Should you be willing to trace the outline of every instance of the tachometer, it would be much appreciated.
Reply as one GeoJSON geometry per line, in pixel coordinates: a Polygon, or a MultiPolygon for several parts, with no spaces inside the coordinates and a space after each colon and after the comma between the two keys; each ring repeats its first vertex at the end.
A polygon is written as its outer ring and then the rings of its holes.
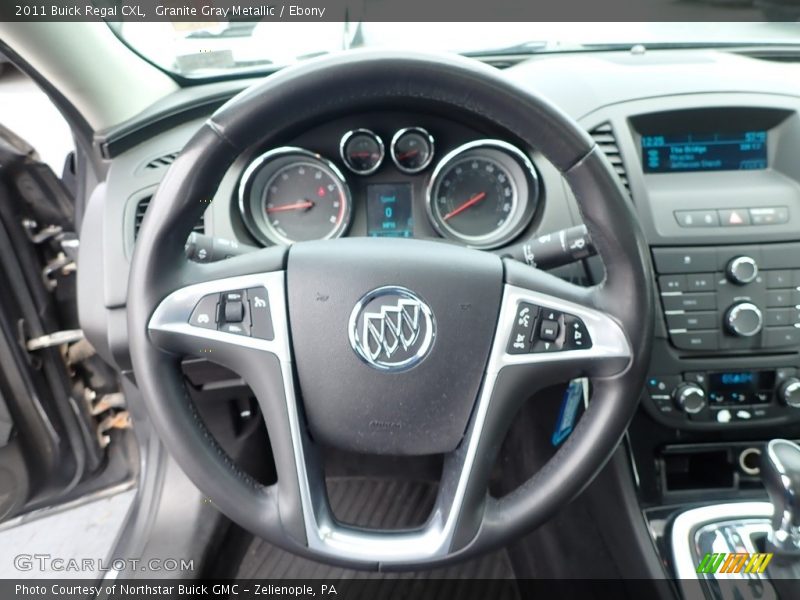
{"type": "Polygon", "coordinates": [[[429,216],[436,230],[442,235],[476,248],[491,248],[504,245],[518,235],[530,222],[538,202],[538,181],[536,172],[527,156],[514,146],[498,140],[481,140],[463,145],[445,156],[435,169],[428,190],[427,205],[429,216]]]}
{"type": "Polygon", "coordinates": [[[346,231],[350,223],[351,205],[350,193],[344,178],[334,164],[318,155],[299,148],[281,148],[269,152],[257,158],[246,170],[239,189],[240,208],[244,222],[254,237],[266,244],[290,244],[294,242],[339,237],[346,231]]]}

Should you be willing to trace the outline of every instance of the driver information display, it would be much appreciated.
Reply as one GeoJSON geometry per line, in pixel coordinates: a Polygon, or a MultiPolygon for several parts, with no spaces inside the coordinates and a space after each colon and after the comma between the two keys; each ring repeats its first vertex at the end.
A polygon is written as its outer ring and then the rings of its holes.
{"type": "Polygon", "coordinates": [[[403,237],[407,238],[412,236],[412,193],[411,184],[399,183],[397,184],[373,184],[367,186],[367,207],[368,237],[403,237]]]}
{"type": "Polygon", "coordinates": [[[730,170],[752,170],[765,169],[767,165],[767,131],[747,131],[736,133],[684,134],[664,135],[648,135],[642,137],[643,166],[646,173],[658,173],[730,170]]]}

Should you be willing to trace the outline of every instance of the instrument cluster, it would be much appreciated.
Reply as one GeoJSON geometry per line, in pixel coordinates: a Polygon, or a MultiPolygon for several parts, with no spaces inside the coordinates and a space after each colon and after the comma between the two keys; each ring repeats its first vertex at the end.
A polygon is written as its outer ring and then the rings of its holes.
{"type": "Polygon", "coordinates": [[[349,129],[338,140],[338,157],[325,156],[301,146],[285,146],[267,151],[254,159],[245,170],[238,187],[239,207],[243,222],[253,237],[264,245],[282,245],[317,239],[329,239],[351,234],[351,222],[359,211],[366,211],[365,224],[357,234],[378,237],[427,237],[429,233],[475,248],[487,249],[502,247],[517,238],[530,224],[539,203],[540,185],[536,170],[527,154],[515,146],[499,139],[483,138],[460,143],[438,156],[435,136],[426,128],[414,126],[397,129],[387,143],[374,131],[364,128],[349,129]],[[416,220],[425,219],[424,228],[416,220]]]}

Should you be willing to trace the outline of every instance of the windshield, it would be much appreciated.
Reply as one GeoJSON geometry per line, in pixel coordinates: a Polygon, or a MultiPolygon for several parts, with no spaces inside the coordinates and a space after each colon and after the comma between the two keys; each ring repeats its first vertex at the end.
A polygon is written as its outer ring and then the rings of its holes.
{"type": "Polygon", "coordinates": [[[271,70],[322,54],[362,47],[387,47],[412,50],[449,51],[472,55],[518,54],[629,48],[640,43],[646,47],[800,44],[800,23],[479,23],[279,22],[240,22],[202,23],[180,22],[135,23],[110,23],[120,37],[145,57],[163,68],[186,77],[210,77],[232,73],[271,70]]]}

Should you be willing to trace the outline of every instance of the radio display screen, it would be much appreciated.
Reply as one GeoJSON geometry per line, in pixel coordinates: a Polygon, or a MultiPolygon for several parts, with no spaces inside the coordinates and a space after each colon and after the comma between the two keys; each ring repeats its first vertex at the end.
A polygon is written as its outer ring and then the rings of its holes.
{"type": "Polygon", "coordinates": [[[765,390],[771,389],[774,385],[775,381],[775,371],[740,371],[738,372],[718,372],[709,374],[709,387],[711,391],[730,392],[743,392],[765,390]]]}
{"type": "Polygon", "coordinates": [[[663,173],[736,170],[758,170],[767,168],[767,131],[745,131],[734,133],[713,133],[701,134],[695,133],[660,135],[643,135],[641,139],[643,168],[646,173],[663,173]]]}
{"type": "Polygon", "coordinates": [[[367,206],[368,236],[373,237],[401,237],[408,238],[412,236],[413,227],[412,208],[412,193],[411,184],[403,183],[391,183],[387,184],[372,184],[367,186],[367,206]]]}

